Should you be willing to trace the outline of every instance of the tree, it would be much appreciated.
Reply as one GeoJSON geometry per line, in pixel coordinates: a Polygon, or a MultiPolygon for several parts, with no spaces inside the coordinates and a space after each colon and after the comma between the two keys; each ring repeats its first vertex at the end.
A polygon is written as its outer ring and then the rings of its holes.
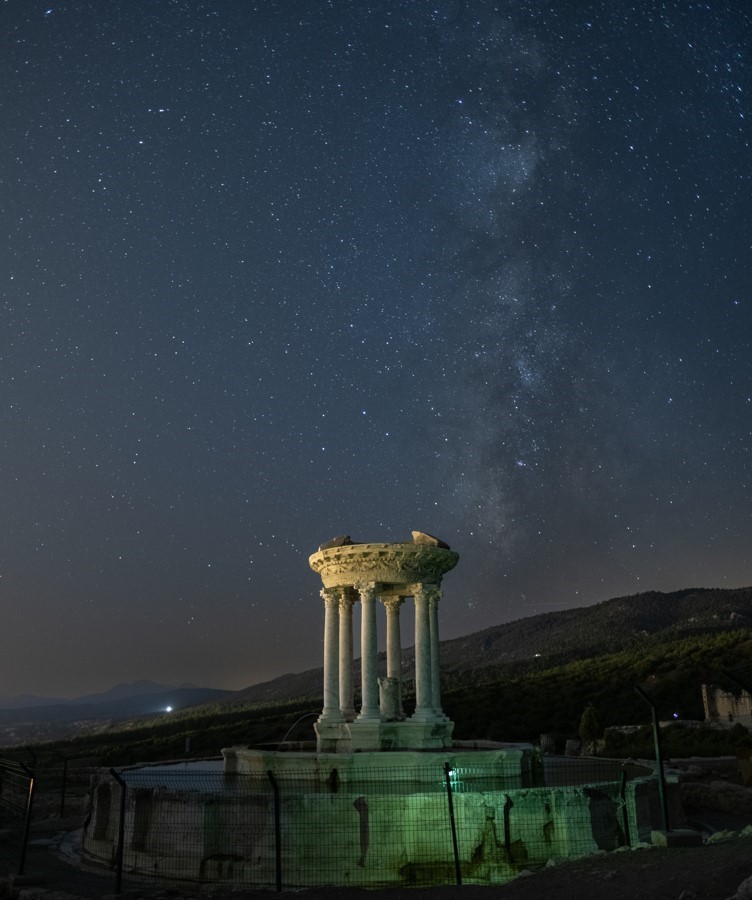
{"type": "Polygon", "coordinates": [[[582,714],[580,721],[578,733],[582,743],[583,751],[592,754],[595,749],[595,742],[601,737],[601,730],[596,710],[593,704],[588,704],[582,714]]]}

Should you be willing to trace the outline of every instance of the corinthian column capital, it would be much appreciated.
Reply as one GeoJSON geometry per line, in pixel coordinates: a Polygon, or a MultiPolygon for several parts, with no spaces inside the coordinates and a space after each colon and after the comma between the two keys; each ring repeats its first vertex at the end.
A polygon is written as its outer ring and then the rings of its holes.
{"type": "Polygon", "coordinates": [[[443,596],[443,591],[438,585],[421,583],[415,587],[414,597],[419,597],[428,601],[437,603],[443,596]]]}
{"type": "Polygon", "coordinates": [[[361,600],[375,598],[378,594],[379,584],[376,582],[370,582],[363,581],[359,582],[356,582],[353,586],[360,596],[361,600]]]}
{"type": "Polygon", "coordinates": [[[404,602],[404,597],[391,596],[382,598],[382,603],[389,613],[397,611],[404,602]]]}
{"type": "Polygon", "coordinates": [[[325,606],[330,607],[338,606],[340,599],[341,590],[338,588],[322,588],[320,591],[320,595],[324,601],[325,606]]]}
{"type": "Polygon", "coordinates": [[[351,609],[355,602],[355,598],[352,593],[345,589],[342,589],[339,595],[339,607],[341,612],[346,612],[351,609]]]}

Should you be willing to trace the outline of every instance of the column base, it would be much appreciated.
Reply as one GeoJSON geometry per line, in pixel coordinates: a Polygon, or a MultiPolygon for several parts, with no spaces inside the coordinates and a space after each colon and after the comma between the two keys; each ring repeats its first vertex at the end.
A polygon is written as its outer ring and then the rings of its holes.
{"type": "Polygon", "coordinates": [[[440,721],[418,721],[412,719],[404,722],[384,722],[377,720],[358,720],[348,723],[343,722],[337,723],[318,721],[314,726],[317,737],[317,752],[349,753],[361,751],[416,750],[438,750],[451,747],[454,723],[447,719],[440,721]]]}
{"type": "Polygon", "coordinates": [[[319,720],[313,724],[317,739],[317,753],[353,753],[353,747],[349,729],[352,723],[336,723],[319,720]]]}
{"type": "Polygon", "coordinates": [[[438,712],[432,708],[426,708],[424,709],[416,709],[412,716],[409,717],[408,722],[427,724],[443,724],[450,721],[442,712],[438,712]]]}

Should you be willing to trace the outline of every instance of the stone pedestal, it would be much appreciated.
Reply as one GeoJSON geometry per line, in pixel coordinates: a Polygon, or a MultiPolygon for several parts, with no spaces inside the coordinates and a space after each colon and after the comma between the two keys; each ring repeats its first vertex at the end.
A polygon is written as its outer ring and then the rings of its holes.
{"type": "Polygon", "coordinates": [[[348,753],[356,751],[431,750],[451,749],[454,723],[447,719],[439,722],[418,722],[412,719],[400,722],[356,720],[350,723],[328,723],[319,719],[314,726],[317,737],[317,747],[319,753],[348,753]]]}

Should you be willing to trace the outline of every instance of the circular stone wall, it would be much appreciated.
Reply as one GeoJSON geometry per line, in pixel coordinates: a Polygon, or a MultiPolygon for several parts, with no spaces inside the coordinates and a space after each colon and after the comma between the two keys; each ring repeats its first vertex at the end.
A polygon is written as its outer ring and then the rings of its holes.
{"type": "Polygon", "coordinates": [[[442,575],[456,566],[460,555],[449,549],[431,545],[408,542],[404,543],[371,543],[347,544],[318,551],[309,557],[310,567],[321,576],[325,588],[351,586],[360,581],[376,582],[386,584],[440,583],[442,575]]]}

